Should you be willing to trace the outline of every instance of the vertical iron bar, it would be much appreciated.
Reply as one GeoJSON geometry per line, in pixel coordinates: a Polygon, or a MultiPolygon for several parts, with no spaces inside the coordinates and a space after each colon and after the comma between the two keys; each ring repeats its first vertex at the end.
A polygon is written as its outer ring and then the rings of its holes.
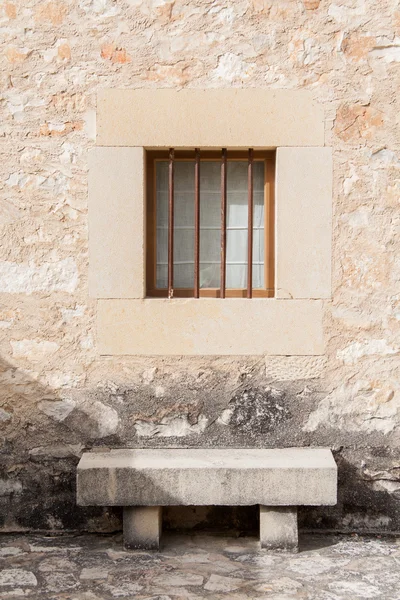
{"type": "Polygon", "coordinates": [[[194,297],[199,299],[200,279],[200,204],[200,149],[196,147],[195,152],[195,226],[194,249],[195,254],[194,257],[194,297]]]}
{"type": "Polygon", "coordinates": [[[220,298],[225,298],[226,280],[226,218],[227,196],[227,152],[226,148],[222,148],[221,167],[221,262],[220,269],[221,267],[220,282],[220,298]]]}
{"type": "Polygon", "coordinates": [[[169,187],[168,210],[168,297],[169,299],[173,298],[173,286],[174,264],[174,187],[174,149],[170,147],[169,154],[169,187]]]}
{"type": "Polygon", "coordinates": [[[247,298],[252,298],[252,277],[253,255],[253,149],[249,149],[248,152],[248,241],[247,274],[247,298]]]}

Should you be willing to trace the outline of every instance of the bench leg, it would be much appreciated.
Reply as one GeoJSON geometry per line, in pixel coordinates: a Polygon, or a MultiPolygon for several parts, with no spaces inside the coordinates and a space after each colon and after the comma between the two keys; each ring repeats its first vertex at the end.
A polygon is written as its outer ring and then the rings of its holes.
{"type": "Polygon", "coordinates": [[[162,508],[158,506],[152,506],[148,507],[124,507],[123,514],[123,534],[125,547],[131,549],[159,549],[159,545],[161,532],[162,516],[162,508]]]}
{"type": "Polygon", "coordinates": [[[296,552],[298,547],[297,507],[269,507],[260,505],[260,540],[262,548],[277,550],[288,550],[296,552]]]}

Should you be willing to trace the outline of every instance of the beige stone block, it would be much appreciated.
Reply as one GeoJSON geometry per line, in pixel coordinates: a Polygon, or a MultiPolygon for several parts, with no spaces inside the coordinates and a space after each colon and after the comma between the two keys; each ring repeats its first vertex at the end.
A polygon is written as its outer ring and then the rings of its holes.
{"type": "Polygon", "coordinates": [[[329,298],[331,294],[331,248],[332,226],[332,153],[330,148],[313,148],[277,148],[276,185],[276,297],[281,298],[329,298]]]}
{"type": "Polygon", "coordinates": [[[116,146],[144,146],[148,148],[167,147],[201,147],[206,148],[237,147],[272,148],[280,146],[318,146],[324,144],[324,119],[322,107],[315,102],[309,90],[236,89],[231,88],[202,90],[190,89],[122,89],[103,90],[99,92],[97,104],[97,144],[116,146]]]}
{"type": "Polygon", "coordinates": [[[297,512],[297,507],[269,507],[260,505],[260,542],[262,548],[273,550],[283,550],[298,551],[298,535],[297,512]]]}
{"type": "Polygon", "coordinates": [[[324,351],[322,320],[322,302],[317,300],[237,299],[162,299],[122,300],[98,300],[98,348],[101,355],[270,355],[322,355],[324,351]]]}
{"type": "Polygon", "coordinates": [[[113,148],[94,148],[89,153],[89,292],[92,297],[103,298],[143,298],[145,293],[144,236],[144,150],[140,148],[113,148]]]}
{"type": "Polygon", "coordinates": [[[326,369],[327,365],[327,358],[324,356],[265,356],[265,375],[268,380],[281,381],[304,379],[309,379],[321,377],[326,369]]]}
{"type": "Polygon", "coordinates": [[[162,525],[162,507],[158,506],[125,506],[123,512],[123,535],[125,547],[131,549],[159,549],[162,525]]]}

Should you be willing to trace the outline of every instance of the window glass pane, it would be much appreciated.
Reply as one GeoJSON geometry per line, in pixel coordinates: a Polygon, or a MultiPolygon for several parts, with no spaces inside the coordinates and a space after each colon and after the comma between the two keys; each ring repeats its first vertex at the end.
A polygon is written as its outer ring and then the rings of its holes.
{"type": "Polygon", "coordinates": [[[174,198],[174,220],[175,228],[184,227],[189,227],[194,228],[194,161],[175,161],[174,198]]]}
{"type": "MultiPolygon", "coordinates": [[[[194,161],[175,161],[174,194],[174,287],[192,288],[194,284],[194,161]]],[[[156,226],[157,230],[156,239],[156,255],[157,259],[156,288],[166,288],[168,284],[168,172],[168,161],[156,161],[156,226]]]]}
{"type": "Polygon", "coordinates": [[[253,255],[252,278],[252,283],[253,289],[261,289],[265,287],[264,273],[265,237],[265,229],[264,231],[265,219],[265,165],[265,161],[254,161],[253,166],[253,255]]]}
{"type": "Polygon", "coordinates": [[[264,229],[253,229],[253,267],[258,264],[264,265],[264,229]]]}
{"type": "Polygon", "coordinates": [[[156,163],[156,205],[157,229],[161,226],[167,227],[168,223],[168,161],[156,162],[156,163]]]}
{"type": "MultiPolygon", "coordinates": [[[[202,160],[200,171],[200,288],[218,288],[220,284],[221,204],[221,162],[202,160]]],[[[247,161],[228,161],[227,178],[227,288],[245,288],[247,284],[247,217],[248,205],[247,182],[247,161]]],[[[193,288],[194,282],[194,161],[181,161],[175,160],[174,287],[193,288]]],[[[168,236],[168,161],[156,161],[156,261],[156,288],[167,288],[168,236]]],[[[264,288],[264,161],[254,161],[253,263],[253,288],[264,288]]]]}
{"type": "Polygon", "coordinates": [[[202,262],[200,272],[200,288],[218,288],[220,284],[220,263],[215,261],[211,263],[202,262]]]}
{"type": "Polygon", "coordinates": [[[162,227],[163,228],[157,228],[157,242],[156,249],[157,265],[162,264],[167,264],[168,258],[168,232],[166,228],[162,227]]]}
{"type": "Polygon", "coordinates": [[[253,284],[253,289],[262,288],[264,287],[264,265],[262,264],[254,264],[253,262],[252,280],[253,284]]]}
{"type": "MultiPolygon", "coordinates": [[[[247,255],[248,233],[247,229],[248,219],[248,189],[247,185],[248,173],[248,161],[228,161],[227,178],[227,259],[226,288],[247,288],[247,255]]],[[[254,161],[253,167],[253,288],[264,288],[264,270],[258,267],[258,263],[263,262],[264,250],[264,161],[254,161]]]]}
{"type": "Polygon", "coordinates": [[[157,288],[160,289],[167,288],[168,284],[168,269],[166,264],[157,264],[156,270],[156,274],[157,288]]]}
{"type": "Polygon", "coordinates": [[[193,288],[194,282],[194,263],[193,262],[189,263],[174,263],[174,287],[179,288],[193,288]]]}
{"type": "Polygon", "coordinates": [[[220,162],[216,161],[202,161],[200,168],[200,288],[218,288],[220,284],[220,265],[221,231],[220,227],[221,221],[221,169],[220,162]]]}
{"type": "Polygon", "coordinates": [[[174,263],[175,265],[189,262],[194,263],[194,228],[183,228],[177,227],[174,231],[174,263]]]}
{"type": "Polygon", "coordinates": [[[247,225],[248,203],[247,180],[247,162],[243,161],[237,161],[233,162],[228,162],[227,171],[227,239],[226,268],[226,288],[243,288],[246,286],[247,264],[247,225]]]}
{"type": "MultiPolygon", "coordinates": [[[[232,264],[242,265],[243,268],[246,269],[247,261],[247,242],[248,234],[247,229],[237,227],[232,229],[228,227],[227,234],[227,238],[226,261],[227,265],[232,264]]],[[[227,287],[241,287],[243,286],[227,285],[227,287]]]]}

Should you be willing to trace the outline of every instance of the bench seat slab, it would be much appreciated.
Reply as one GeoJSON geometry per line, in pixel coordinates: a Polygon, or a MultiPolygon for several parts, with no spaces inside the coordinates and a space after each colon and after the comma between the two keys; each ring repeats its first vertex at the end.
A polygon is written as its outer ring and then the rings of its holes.
{"type": "Polygon", "coordinates": [[[262,548],[274,550],[286,550],[294,552],[298,551],[298,535],[297,512],[297,507],[269,507],[260,505],[260,542],[262,548]]]}
{"type": "Polygon", "coordinates": [[[77,500],[79,505],[124,506],[217,505],[256,505],[275,506],[336,505],[337,479],[337,468],[330,449],[291,448],[285,449],[158,449],[116,450],[108,452],[85,453],[80,460],[77,471],[77,500]]]}
{"type": "Polygon", "coordinates": [[[137,549],[158,550],[160,541],[162,521],[162,508],[158,506],[144,507],[124,507],[123,514],[123,534],[125,547],[131,549],[137,549]]]}

